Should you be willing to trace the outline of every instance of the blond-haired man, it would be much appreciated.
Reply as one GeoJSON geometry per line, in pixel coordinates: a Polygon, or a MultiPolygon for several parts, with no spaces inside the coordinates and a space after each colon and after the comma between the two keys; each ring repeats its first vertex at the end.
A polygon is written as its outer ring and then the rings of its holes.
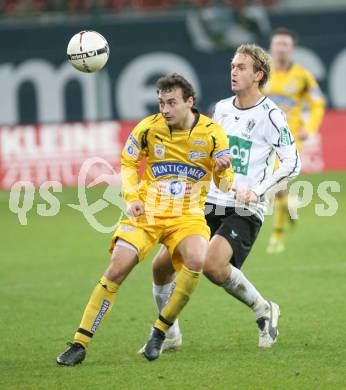
{"type": "MultiPolygon", "coordinates": [[[[255,241],[262,224],[267,206],[266,195],[277,188],[280,184],[298,175],[300,170],[300,161],[293,137],[288,127],[285,117],[276,104],[262,94],[261,90],[269,78],[271,60],[269,55],[261,48],[255,45],[242,45],[237,50],[231,62],[231,86],[234,96],[219,101],[216,105],[213,119],[223,127],[228,137],[234,175],[233,193],[224,194],[212,185],[208,195],[205,211],[206,219],[211,231],[212,238],[209,244],[207,259],[202,272],[209,280],[246,305],[254,311],[259,331],[259,347],[269,348],[277,341],[280,310],[276,303],[266,300],[240,270],[255,241]],[[274,173],[274,162],[276,154],[280,160],[280,167],[274,173]]],[[[163,245],[153,262],[153,294],[159,309],[163,308],[174,288],[174,271],[167,250],[163,245]]],[[[182,341],[178,322],[175,322],[167,334],[163,349],[169,349],[181,345],[182,341]]]]}
{"type": "Polygon", "coordinates": [[[83,361],[94,334],[109,313],[115,301],[118,289],[139,262],[143,260],[159,242],[166,246],[177,270],[176,288],[154,324],[153,331],[142,354],[150,361],[159,358],[167,330],[174,322],[189,300],[198,283],[207,254],[210,231],[203,216],[203,209],[211,176],[226,192],[230,187],[233,179],[227,138],[221,126],[195,110],[195,91],[189,82],[181,75],[173,74],[157,80],[157,90],[160,112],[143,119],[132,131],[122,152],[121,161],[122,187],[127,207],[128,218],[121,221],[113,236],[110,263],[91,295],[80,324],[68,349],[56,357],[59,365],[73,366],[83,361]],[[145,157],[146,163],[144,174],[139,178],[139,166],[145,157]]]}

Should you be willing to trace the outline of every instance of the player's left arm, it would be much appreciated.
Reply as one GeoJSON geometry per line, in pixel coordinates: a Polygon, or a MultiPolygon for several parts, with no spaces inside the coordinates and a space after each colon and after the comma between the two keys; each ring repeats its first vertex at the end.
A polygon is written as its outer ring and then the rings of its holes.
{"type": "Polygon", "coordinates": [[[308,106],[308,117],[304,125],[304,129],[306,133],[306,136],[311,136],[317,133],[321,124],[324,115],[325,109],[325,100],[322,92],[317,82],[313,76],[310,72],[306,71],[305,76],[306,84],[303,96],[303,98],[306,102],[308,106]]]}
{"type": "Polygon", "coordinates": [[[213,179],[215,184],[218,188],[224,192],[230,191],[234,178],[234,174],[233,169],[231,163],[231,158],[229,145],[227,137],[222,127],[216,124],[215,125],[215,129],[212,135],[213,142],[214,146],[212,157],[214,158],[213,175],[213,179]]]}
{"type": "Polygon", "coordinates": [[[262,182],[250,189],[256,194],[258,200],[263,198],[267,192],[275,192],[282,188],[280,187],[298,175],[301,168],[301,163],[293,135],[289,129],[284,114],[278,109],[272,109],[269,113],[269,120],[264,135],[267,142],[274,148],[279,159],[279,168],[275,172],[262,182]]]}

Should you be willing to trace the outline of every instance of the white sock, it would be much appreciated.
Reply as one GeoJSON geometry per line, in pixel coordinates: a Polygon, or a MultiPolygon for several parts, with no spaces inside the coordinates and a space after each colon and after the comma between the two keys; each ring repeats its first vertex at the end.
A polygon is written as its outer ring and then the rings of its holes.
{"type": "MultiPolygon", "coordinates": [[[[164,285],[157,285],[153,283],[153,287],[152,292],[157,305],[158,311],[161,312],[166,305],[175,287],[175,281],[172,282],[164,285]]],[[[175,337],[180,334],[180,331],[178,319],[177,319],[169,329],[166,334],[166,338],[171,338],[175,337]]]]}
{"type": "Polygon", "coordinates": [[[269,307],[267,302],[260,294],[257,290],[238,268],[232,267],[231,272],[225,282],[222,286],[226,292],[233,296],[251,308],[255,312],[256,318],[262,317],[269,307]]]}

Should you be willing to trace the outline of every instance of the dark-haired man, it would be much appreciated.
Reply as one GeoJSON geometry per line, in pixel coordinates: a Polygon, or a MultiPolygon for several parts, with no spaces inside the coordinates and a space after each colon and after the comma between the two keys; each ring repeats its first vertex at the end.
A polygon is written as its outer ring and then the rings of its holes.
{"type": "Polygon", "coordinates": [[[167,330],[174,322],[188,301],[198,282],[207,254],[210,230],[205,221],[203,210],[212,175],[217,186],[227,192],[231,187],[234,173],[230,167],[230,156],[227,138],[222,128],[208,117],[201,115],[194,108],[196,100],[193,88],[189,82],[180,75],[173,74],[158,80],[157,85],[160,113],[147,117],[136,126],[130,135],[122,152],[121,163],[122,186],[129,219],[122,220],[113,236],[111,251],[112,255],[110,264],[91,295],[79,327],[69,348],[57,357],[58,364],[72,366],[84,361],[87,348],[97,328],[109,312],[114,302],[118,288],[135,266],[147,256],[158,242],[162,242],[167,247],[175,269],[178,273],[175,282],[175,288],[166,306],[160,313],[143,353],[148,360],[154,360],[159,357],[167,330]],[[146,166],[143,176],[139,178],[138,167],[145,156],[146,166]]]}

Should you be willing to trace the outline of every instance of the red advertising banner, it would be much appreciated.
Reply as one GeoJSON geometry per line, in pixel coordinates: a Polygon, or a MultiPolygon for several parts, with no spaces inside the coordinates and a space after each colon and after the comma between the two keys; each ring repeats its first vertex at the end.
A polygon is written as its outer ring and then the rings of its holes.
{"type": "MultiPolygon", "coordinates": [[[[119,167],[121,151],[129,133],[134,126],[135,122],[102,121],[102,122],[70,123],[42,125],[10,126],[0,126],[0,189],[9,189],[15,183],[19,181],[29,181],[37,186],[47,181],[55,180],[66,186],[74,186],[78,184],[78,175],[82,165],[87,160],[94,157],[107,162],[115,172],[119,172],[119,167]]],[[[346,170],[346,111],[328,111],[325,117],[319,134],[305,143],[302,154],[303,172],[318,172],[338,170],[346,170]]],[[[95,164],[90,174],[95,178],[104,172],[104,166],[95,164]]],[[[120,179],[116,175],[115,180],[120,179]]]]}
{"type": "Polygon", "coordinates": [[[321,129],[322,139],[322,151],[324,159],[324,170],[328,171],[335,170],[346,170],[346,111],[329,111],[326,116],[321,129]]]}
{"type": "MultiPolygon", "coordinates": [[[[77,123],[18,126],[0,126],[0,188],[8,190],[16,181],[31,181],[36,187],[46,181],[56,180],[67,186],[76,186],[79,172],[82,165],[88,158],[97,157],[106,161],[118,172],[121,152],[123,146],[131,129],[131,124],[111,121],[103,122],[77,123]]],[[[97,171],[97,164],[94,168],[94,177],[101,173],[97,171]]]]}

